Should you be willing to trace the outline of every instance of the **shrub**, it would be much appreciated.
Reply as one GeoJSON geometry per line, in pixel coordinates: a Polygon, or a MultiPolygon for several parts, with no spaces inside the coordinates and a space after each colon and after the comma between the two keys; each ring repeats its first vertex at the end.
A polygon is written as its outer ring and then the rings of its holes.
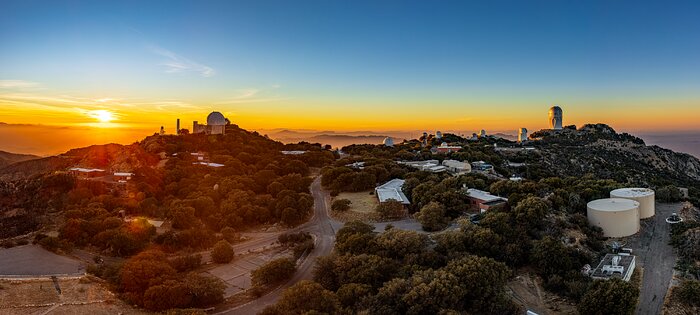
{"type": "Polygon", "coordinates": [[[334,211],[344,212],[350,209],[351,201],[347,199],[336,199],[338,200],[334,200],[330,208],[334,211]]]}
{"type": "Polygon", "coordinates": [[[189,271],[193,270],[197,268],[201,265],[202,256],[199,254],[194,254],[192,255],[187,255],[174,258],[170,260],[170,265],[174,268],[179,272],[189,271]]]}
{"type": "Polygon", "coordinates": [[[273,284],[290,278],[296,270],[296,264],[291,258],[279,258],[269,262],[254,270],[251,275],[252,277],[252,285],[258,287],[273,284]]]}
{"type": "Polygon", "coordinates": [[[700,281],[696,280],[685,280],[678,286],[674,288],[672,294],[673,298],[677,299],[683,303],[688,305],[695,306],[700,306],[700,281]]]}
{"type": "Polygon", "coordinates": [[[216,243],[213,248],[211,254],[212,260],[217,263],[227,263],[231,261],[234,257],[234,253],[233,249],[227,241],[223,240],[216,243]]]}

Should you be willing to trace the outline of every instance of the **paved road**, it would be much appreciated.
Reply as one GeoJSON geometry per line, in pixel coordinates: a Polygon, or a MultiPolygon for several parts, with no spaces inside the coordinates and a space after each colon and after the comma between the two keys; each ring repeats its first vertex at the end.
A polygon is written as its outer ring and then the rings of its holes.
{"type": "MultiPolygon", "coordinates": [[[[334,245],[336,231],[342,227],[343,223],[331,218],[328,212],[330,201],[330,195],[321,188],[320,177],[317,177],[311,185],[311,192],[314,199],[314,210],[313,217],[306,223],[288,231],[276,233],[234,246],[235,252],[241,252],[248,249],[252,250],[275,242],[278,235],[286,232],[307,231],[316,237],[315,248],[301,264],[295,274],[286,284],[267,294],[251,302],[235,308],[230,309],[218,314],[256,314],[260,312],[266,307],[275,303],[281,296],[285,289],[302,280],[311,280],[313,276],[313,268],[316,258],[330,254],[334,245]]],[[[422,231],[421,225],[414,219],[406,219],[397,221],[374,223],[375,230],[379,232],[383,231],[386,225],[391,224],[395,227],[400,229],[422,231]]]]}
{"type": "Polygon", "coordinates": [[[635,313],[641,315],[653,315],[660,314],[661,310],[672,276],[677,257],[675,251],[668,243],[670,239],[670,225],[664,221],[672,212],[679,212],[682,206],[680,203],[671,204],[661,203],[656,203],[656,216],[643,222],[642,231],[639,240],[636,244],[630,244],[638,257],[638,264],[644,268],[643,281],[640,296],[640,300],[635,313]]]}
{"type": "MultiPolygon", "coordinates": [[[[310,221],[291,230],[294,231],[307,231],[315,236],[316,240],[315,248],[301,264],[293,277],[285,284],[273,291],[251,302],[235,308],[219,313],[220,314],[257,314],[266,307],[275,303],[279,298],[285,289],[302,280],[308,280],[312,279],[313,266],[317,257],[327,255],[332,251],[335,238],[335,231],[343,224],[329,218],[328,211],[329,195],[321,189],[320,180],[320,176],[311,184],[311,190],[314,201],[314,214],[310,221]]],[[[264,238],[238,245],[241,246],[250,246],[249,243],[255,242],[259,244],[264,244],[268,238],[264,238]]],[[[273,241],[277,239],[275,235],[273,241]]]]}

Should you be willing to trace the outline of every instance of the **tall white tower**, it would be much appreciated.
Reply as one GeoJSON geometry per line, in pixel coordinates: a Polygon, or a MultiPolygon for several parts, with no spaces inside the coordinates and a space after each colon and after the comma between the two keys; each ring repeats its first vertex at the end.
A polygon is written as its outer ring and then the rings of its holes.
{"type": "Polygon", "coordinates": [[[554,106],[549,109],[549,123],[550,129],[559,130],[563,129],[563,114],[562,109],[558,106],[554,106]]]}
{"type": "Polygon", "coordinates": [[[518,142],[528,141],[528,130],[525,128],[520,128],[518,132],[518,142]]]}

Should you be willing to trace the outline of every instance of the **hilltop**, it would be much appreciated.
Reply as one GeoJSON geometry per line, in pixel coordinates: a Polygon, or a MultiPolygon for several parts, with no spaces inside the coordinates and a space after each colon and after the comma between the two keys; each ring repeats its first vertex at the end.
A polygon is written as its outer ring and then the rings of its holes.
{"type": "Polygon", "coordinates": [[[559,131],[543,130],[534,133],[530,136],[540,141],[534,141],[530,144],[541,151],[539,156],[541,160],[535,168],[545,174],[530,174],[536,176],[550,175],[565,176],[580,176],[591,174],[598,178],[613,179],[620,182],[626,182],[644,186],[661,186],[674,184],[685,187],[698,185],[700,178],[700,159],[685,153],[679,153],[653,145],[648,147],[642,139],[626,133],[618,133],[612,128],[604,124],[587,124],[576,130],[571,126],[559,131]]]}

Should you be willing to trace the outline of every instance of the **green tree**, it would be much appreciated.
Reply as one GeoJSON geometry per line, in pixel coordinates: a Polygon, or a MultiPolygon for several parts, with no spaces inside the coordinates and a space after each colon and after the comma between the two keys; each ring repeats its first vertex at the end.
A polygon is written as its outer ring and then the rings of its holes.
{"type": "Polygon", "coordinates": [[[593,282],[590,288],[583,297],[578,306],[579,314],[604,315],[629,315],[633,314],[639,297],[639,289],[632,284],[619,279],[614,278],[609,280],[597,280],[593,282]]]}
{"type": "Polygon", "coordinates": [[[367,284],[349,283],[345,284],[338,289],[336,293],[338,298],[343,306],[349,307],[353,307],[363,299],[363,298],[372,294],[372,286],[367,284]]]}
{"type": "Polygon", "coordinates": [[[266,315],[279,314],[336,314],[340,312],[341,308],[340,303],[335,293],[325,289],[319,284],[312,281],[303,280],[297,283],[293,286],[285,290],[281,298],[278,303],[265,309],[262,314],[266,315]]]}
{"type": "Polygon", "coordinates": [[[251,274],[252,282],[253,286],[258,287],[277,283],[290,278],[296,270],[296,264],[291,258],[278,258],[267,263],[254,270],[251,274]]]}
{"type": "Polygon", "coordinates": [[[227,263],[231,261],[234,257],[234,252],[232,247],[226,240],[221,240],[215,244],[212,250],[211,255],[212,260],[217,263],[227,263]]]}
{"type": "Polygon", "coordinates": [[[403,205],[401,202],[394,200],[388,200],[388,201],[380,203],[376,206],[375,210],[382,218],[387,219],[394,219],[401,218],[405,213],[403,205]]]}
{"type": "Polygon", "coordinates": [[[437,202],[429,202],[426,206],[422,207],[420,211],[416,214],[416,218],[421,224],[423,229],[427,231],[436,231],[444,229],[447,225],[449,221],[445,216],[445,209],[443,205],[437,202]]]}
{"type": "Polygon", "coordinates": [[[143,300],[143,304],[146,309],[157,312],[172,308],[180,308],[189,306],[191,302],[191,297],[186,286],[179,282],[172,280],[168,280],[162,284],[149,287],[145,292],[143,300]]]}

